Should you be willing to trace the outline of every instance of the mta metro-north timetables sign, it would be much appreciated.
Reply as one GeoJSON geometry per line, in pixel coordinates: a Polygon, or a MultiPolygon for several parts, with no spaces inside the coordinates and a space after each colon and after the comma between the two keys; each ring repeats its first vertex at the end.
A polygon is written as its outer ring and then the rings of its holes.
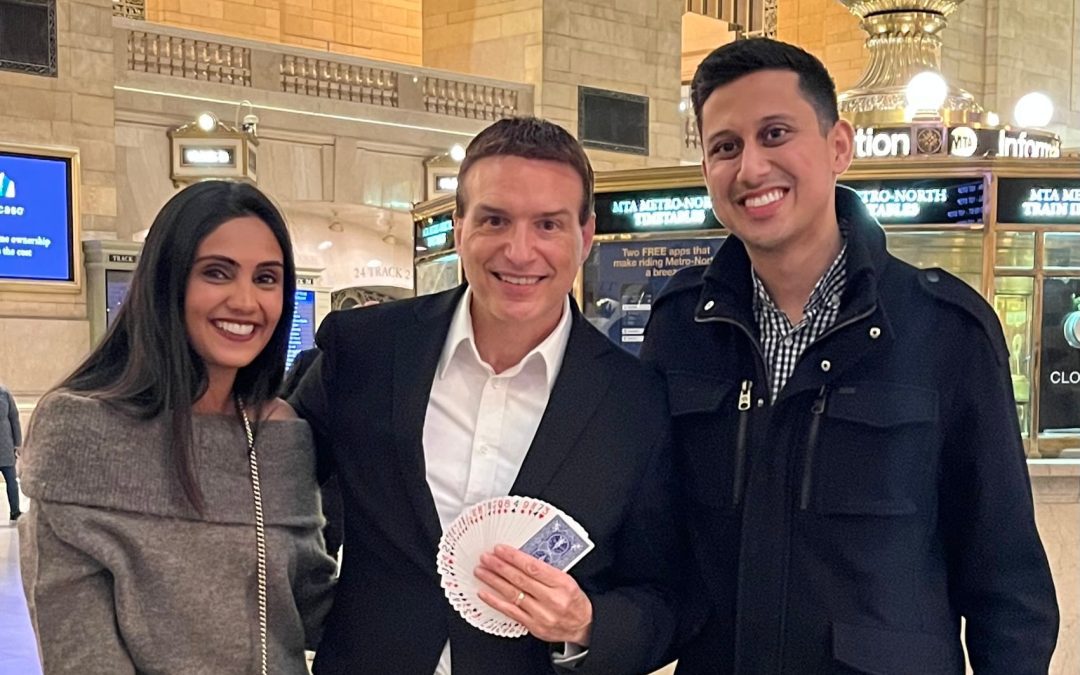
{"type": "Polygon", "coordinates": [[[39,281],[74,281],[72,249],[73,228],[71,184],[71,165],[68,159],[0,152],[0,280],[39,281]]]}

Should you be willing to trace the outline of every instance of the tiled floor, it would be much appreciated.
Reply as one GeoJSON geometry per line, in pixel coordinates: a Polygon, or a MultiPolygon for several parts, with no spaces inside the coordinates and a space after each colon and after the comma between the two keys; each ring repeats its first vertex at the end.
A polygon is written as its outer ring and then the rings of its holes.
{"type": "Polygon", "coordinates": [[[7,519],[6,500],[0,500],[0,550],[0,675],[41,675],[35,640],[30,623],[18,567],[18,535],[14,524],[9,525],[7,519]]]}

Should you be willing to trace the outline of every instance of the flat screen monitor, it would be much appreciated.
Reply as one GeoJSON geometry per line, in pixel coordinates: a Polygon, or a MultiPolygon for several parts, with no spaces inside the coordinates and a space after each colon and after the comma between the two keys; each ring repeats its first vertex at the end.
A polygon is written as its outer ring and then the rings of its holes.
{"type": "Polygon", "coordinates": [[[107,269],[105,273],[106,297],[106,326],[111,327],[117,316],[120,308],[124,301],[128,292],[134,271],[107,269]]]}
{"type": "Polygon", "coordinates": [[[295,309],[288,341],[286,360],[286,371],[290,369],[298,353],[315,346],[315,291],[297,289],[295,296],[295,309]]]}
{"type": "Polygon", "coordinates": [[[75,282],[75,263],[73,255],[74,227],[72,184],[72,158],[10,151],[0,148],[0,281],[75,282]]]}

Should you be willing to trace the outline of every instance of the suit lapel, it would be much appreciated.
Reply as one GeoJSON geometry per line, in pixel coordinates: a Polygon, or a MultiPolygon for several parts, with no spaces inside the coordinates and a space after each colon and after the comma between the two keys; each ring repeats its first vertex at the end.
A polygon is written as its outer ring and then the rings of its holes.
{"type": "Polygon", "coordinates": [[[602,367],[600,357],[615,347],[583,318],[572,301],[573,322],[563,361],[546,409],[529,450],[511,490],[511,494],[539,496],[568,456],[575,448],[577,440],[589,422],[607,391],[611,376],[609,370],[602,367]]]}
{"type": "Polygon", "coordinates": [[[416,313],[395,337],[392,420],[404,486],[428,541],[435,547],[441,535],[442,528],[431,492],[426,480],[426,468],[423,443],[423,430],[433,379],[455,309],[464,291],[462,287],[433,296],[429,302],[417,303],[415,309],[416,313]]]}

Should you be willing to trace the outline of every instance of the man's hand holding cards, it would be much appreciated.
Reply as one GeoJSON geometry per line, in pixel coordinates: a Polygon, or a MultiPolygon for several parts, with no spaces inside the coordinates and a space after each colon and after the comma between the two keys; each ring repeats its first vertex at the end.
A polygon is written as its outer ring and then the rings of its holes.
{"type": "Polygon", "coordinates": [[[506,637],[518,637],[530,633],[543,640],[587,645],[592,618],[591,603],[567,571],[594,547],[586,531],[571,517],[544,501],[526,497],[509,496],[490,499],[468,508],[446,529],[440,542],[437,564],[445,593],[454,608],[472,625],[488,633],[506,637]]]}

